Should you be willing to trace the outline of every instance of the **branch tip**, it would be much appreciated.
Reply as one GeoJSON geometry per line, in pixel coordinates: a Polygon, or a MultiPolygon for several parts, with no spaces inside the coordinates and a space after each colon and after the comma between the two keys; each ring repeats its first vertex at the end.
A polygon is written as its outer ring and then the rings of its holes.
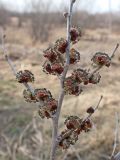
{"type": "Polygon", "coordinates": [[[116,52],[119,47],[119,43],[117,43],[115,48],[111,56],[112,59],[114,57],[116,52]]]}

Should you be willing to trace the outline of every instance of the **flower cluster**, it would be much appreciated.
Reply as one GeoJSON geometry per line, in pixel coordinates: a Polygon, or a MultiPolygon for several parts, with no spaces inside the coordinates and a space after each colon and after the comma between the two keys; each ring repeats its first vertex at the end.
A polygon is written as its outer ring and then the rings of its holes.
{"type": "Polygon", "coordinates": [[[16,76],[16,78],[19,83],[23,83],[34,82],[34,76],[29,70],[25,70],[23,71],[19,71],[16,76]]]}
{"type": "Polygon", "coordinates": [[[67,77],[65,80],[64,84],[64,88],[65,94],[73,95],[78,96],[82,91],[82,90],[79,84],[76,83],[71,77],[67,77]]]}
{"type": "Polygon", "coordinates": [[[73,48],[70,50],[70,64],[75,64],[80,61],[80,53],[73,48]]]}
{"type": "Polygon", "coordinates": [[[63,67],[62,64],[58,63],[52,63],[48,62],[44,64],[43,67],[43,71],[48,74],[57,75],[61,75],[64,69],[64,65],[63,67]]]}
{"type": "Polygon", "coordinates": [[[80,68],[75,70],[74,70],[72,74],[72,80],[73,78],[76,82],[80,84],[80,83],[84,83],[84,85],[87,85],[89,82],[89,73],[85,70],[80,68]]]}
{"type": "MultiPolygon", "coordinates": [[[[43,71],[48,74],[57,75],[61,75],[63,73],[64,67],[66,61],[65,58],[66,58],[65,54],[68,44],[66,39],[62,38],[61,38],[57,40],[56,41],[52,47],[50,47],[43,51],[44,54],[43,55],[47,60],[45,62],[43,66],[43,71]]],[[[79,39],[81,35],[81,33],[80,28],[74,27],[72,27],[70,31],[71,39],[71,43],[75,43],[80,40],[79,39]]],[[[80,53],[78,51],[73,48],[70,51],[70,64],[75,64],[80,61],[80,53]]]]}
{"type": "Polygon", "coordinates": [[[70,31],[71,41],[74,45],[76,43],[80,40],[81,34],[81,29],[78,27],[72,27],[70,31]]]}
{"type": "Polygon", "coordinates": [[[61,133],[59,137],[60,141],[59,142],[59,146],[63,148],[61,149],[67,149],[71,146],[69,145],[74,145],[78,139],[78,137],[80,134],[80,133],[84,131],[85,132],[91,131],[89,130],[91,129],[93,125],[91,119],[89,118],[87,118],[83,120],[83,118],[80,118],[76,116],[69,116],[65,121],[65,123],[63,124],[65,124],[67,129],[66,129],[62,132],[61,133]]]}
{"type": "Polygon", "coordinates": [[[101,66],[104,66],[109,67],[111,63],[111,59],[108,55],[108,54],[100,52],[97,52],[93,57],[91,60],[92,60],[94,64],[101,66]]]}
{"type": "Polygon", "coordinates": [[[44,117],[51,118],[56,112],[58,102],[54,99],[51,99],[45,103],[44,104],[44,105],[39,107],[38,113],[41,118],[46,118],[44,117]]]}
{"type": "Polygon", "coordinates": [[[24,90],[23,93],[24,97],[26,101],[31,103],[31,102],[35,103],[40,102],[41,105],[39,106],[39,110],[38,112],[41,118],[46,118],[44,117],[51,118],[56,112],[58,102],[54,99],[53,98],[50,91],[44,88],[40,89],[35,89],[34,91],[34,95],[32,95],[32,93],[28,90],[24,90]]]}
{"type": "Polygon", "coordinates": [[[50,47],[44,51],[44,57],[48,59],[51,63],[59,61],[58,60],[58,55],[54,50],[52,47],[50,47]]]}
{"type": "Polygon", "coordinates": [[[67,51],[66,50],[68,44],[67,41],[63,38],[59,38],[61,39],[58,39],[55,43],[54,49],[61,54],[63,54],[67,51]]]}
{"type": "Polygon", "coordinates": [[[96,84],[100,82],[101,77],[99,73],[94,73],[92,74],[86,70],[79,68],[75,70],[74,70],[71,75],[72,76],[67,77],[64,82],[64,88],[65,94],[78,96],[82,91],[81,84],[82,82],[85,85],[92,83],[90,84],[96,84]]]}

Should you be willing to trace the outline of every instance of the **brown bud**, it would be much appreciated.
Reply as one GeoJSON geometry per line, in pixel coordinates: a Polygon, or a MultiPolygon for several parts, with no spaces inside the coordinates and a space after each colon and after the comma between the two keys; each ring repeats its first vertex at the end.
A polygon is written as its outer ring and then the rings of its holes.
{"type": "Polygon", "coordinates": [[[75,1],[77,0],[72,0],[73,3],[77,2],[75,1]]]}
{"type": "Polygon", "coordinates": [[[93,107],[89,107],[87,110],[87,113],[92,114],[94,113],[94,108],[93,107]]]}
{"type": "Polygon", "coordinates": [[[64,12],[63,15],[66,19],[68,15],[68,12],[64,12]]]}

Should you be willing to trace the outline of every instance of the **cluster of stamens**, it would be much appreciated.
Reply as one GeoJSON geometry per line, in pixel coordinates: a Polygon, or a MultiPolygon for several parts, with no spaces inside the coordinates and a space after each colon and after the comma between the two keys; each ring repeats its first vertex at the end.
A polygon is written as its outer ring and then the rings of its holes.
{"type": "Polygon", "coordinates": [[[62,132],[61,133],[59,137],[60,141],[59,139],[59,146],[63,148],[61,149],[67,149],[71,146],[69,145],[74,145],[78,139],[79,135],[84,131],[85,132],[87,132],[91,130],[93,125],[92,122],[90,118],[85,118],[87,119],[80,118],[76,116],[70,116],[65,120],[64,124],[65,124],[67,129],[66,129],[62,132]]]}
{"type": "Polygon", "coordinates": [[[50,91],[45,89],[46,88],[41,88],[43,89],[35,89],[34,91],[34,95],[32,95],[32,93],[28,90],[24,90],[23,93],[24,97],[26,101],[31,103],[31,102],[35,103],[39,102],[40,103],[39,110],[38,112],[41,118],[45,118],[45,117],[49,118],[53,118],[52,117],[56,112],[58,102],[54,99],[53,98],[50,91]]]}
{"type": "Polygon", "coordinates": [[[76,43],[80,40],[81,36],[81,29],[78,27],[72,27],[70,31],[71,41],[74,45],[76,43]]]}
{"type": "Polygon", "coordinates": [[[34,76],[29,70],[25,70],[23,71],[19,71],[16,76],[16,78],[19,83],[23,83],[34,82],[34,76]]]}
{"type": "Polygon", "coordinates": [[[111,57],[108,56],[108,54],[100,52],[97,52],[93,57],[91,60],[92,60],[94,64],[101,66],[104,66],[109,67],[111,63],[111,57]]]}

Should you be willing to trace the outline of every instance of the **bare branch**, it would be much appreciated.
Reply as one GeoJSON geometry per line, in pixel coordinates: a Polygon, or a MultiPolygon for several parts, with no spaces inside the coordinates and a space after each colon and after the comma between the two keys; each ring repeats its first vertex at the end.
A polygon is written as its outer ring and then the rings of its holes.
{"type": "Polygon", "coordinates": [[[113,158],[116,150],[118,138],[118,134],[119,122],[118,114],[116,112],[115,116],[115,120],[116,124],[115,130],[114,143],[113,150],[111,156],[111,160],[113,158]]]}
{"type": "MultiPolygon", "coordinates": [[[[101,69],[103,68],[102,64],[101,66],[99,66],[94,70],[93,71],[90,75],[89,77],[90,77],[101,69]]],[[[116,52],[119,47],[119,46],[118,42],[111,56],[111,59],[114,57],[116,52]]]]}
{"type": "Polygon", "coordinates": [[[111,56],[111,59],[114,57],[117,50],[119,46],[119,44],[118,42],[111,56]]]}
{"type": "MultiPolygon", "coordinates": [[[[17,71],[13,63],[9,57],[7,53],[7,51],[5,47],[5,35],[3,31],[2,32],[2,47],[3,53],[5,57],[5,58],[9,65],[12,71],[16,78],[17,72],[17,71]]],[[[34,91],[33,87],[28,84],[29,83],[24,83],[24,85],[32,94],[33,95],[34,95],[34,91]]]]}
{"type": "Polygon", "coordinates": [[[67,17],[67,42],[68,44],[66,50],[66,62],[63,73],[61,77],[61,90],[58,101],[58,106],[55,116],[52,121],[53,121],[53,128],[52,139],[52,143],[51,156],[50,160],[55,160],[55,156],[58,142],[57,140],[58,132],[58,123],[61,109],[65,93],[64,95],[64,83],[67,72],[69,68],[70,58],[70,37],[71,39],[70,34],[71,25],[72,13],[73,5],[75,2],[75,0],[70,0],[70,6],[69,11],[67,17]]]}
{"type": "MultiPolygon", "coordinates": [[[[97,110],[103,98],[103,96],[101,96],[99,101],[95,108],[94,107],[94,112],[97,110]]],[[[83,121],[83,122],[91,117],[93,113],[90,113],[83,121]]]]}

